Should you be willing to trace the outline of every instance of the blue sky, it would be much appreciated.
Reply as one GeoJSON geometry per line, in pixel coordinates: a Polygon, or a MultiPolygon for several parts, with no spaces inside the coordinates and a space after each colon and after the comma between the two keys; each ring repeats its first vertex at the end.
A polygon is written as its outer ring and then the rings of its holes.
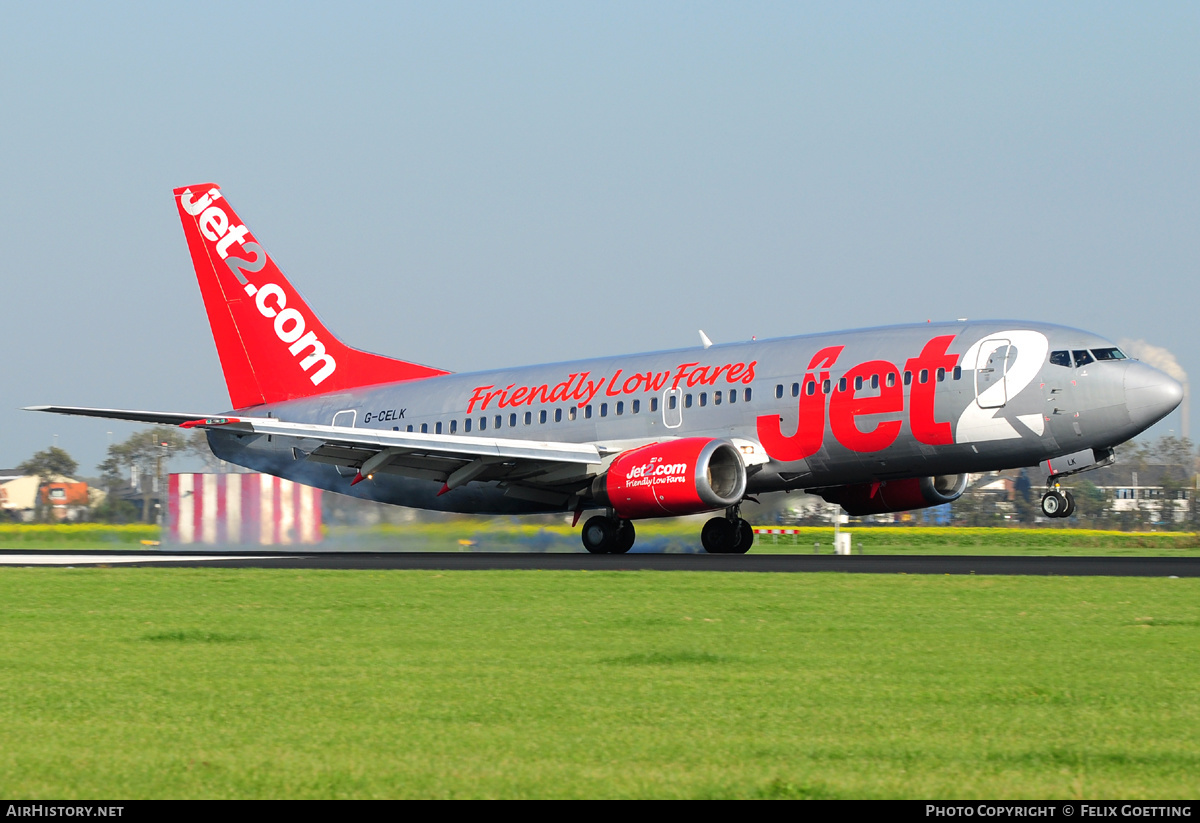
{"type": "MultiPolygon", "coordinates": [[[[605,3],[423,3],[0,4],[0,250],[0,323],[7,341],[0,417],[0,465],[14,465],[57,439],[89,471],[128,426],[20,412],[21,405],[52,403],[205,411],[225,408],[227,396],[169,191],[175,186],[215,181],[331,328],[351,345],[458,371],[692,345],[700,327],[718,342],[930,319],[1002,317],[1052,321],[1166,347],[1191,375],[1200,375],[1196,330],[1200,230],[1200,4],[944,3],[605,3]]],[[[1159,428],[1179,429],[1178,413],[1159,428]]]]}

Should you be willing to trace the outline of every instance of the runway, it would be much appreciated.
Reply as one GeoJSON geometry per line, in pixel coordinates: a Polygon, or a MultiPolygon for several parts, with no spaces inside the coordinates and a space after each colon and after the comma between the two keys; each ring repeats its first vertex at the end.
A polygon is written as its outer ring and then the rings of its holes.
{"type": "Polygon", "coordinates": [[[262,552],[215,553],[177,552],[91,552],[49,551],[37,552],[0,550],[0,566],[251,568],[351,570],[458,570],[693,571],[803,573],[828,572],[882,574],[1200,577],[1200,557],[1058,557],[1054,556],[868,555],[845,556],[801,554],[724,555],[632,553],[624,555],[594,555],[583,553],[399,552],[366,553],[262,552]]]}

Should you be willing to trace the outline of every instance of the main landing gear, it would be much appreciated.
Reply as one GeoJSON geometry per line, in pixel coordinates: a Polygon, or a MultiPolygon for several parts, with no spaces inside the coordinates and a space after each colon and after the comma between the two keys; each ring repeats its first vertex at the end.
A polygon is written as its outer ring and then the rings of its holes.
{"type": "MultiPolygon", "coordinates": [[[[714,517],[706,522],[701,532],[701,541],[706,552],[726,554],[744,554],[751,548],[755,536],[751,524],[740,517],[738,507],[727,509],[725,516],[714,517]]],[[[597,515],[590,518],[583,524],[582,541],[588,552],[596,554],[626,554],[635,542],[635,528],[630,520],[619,518],[611,511],[606,515],[597,515]]]]}
{"type": "Polygon", "coordinates": [[[586,521],[582,531],[582,539],[587,552],[599,554],[626,554],[634,544],[636,536],[633,524],[630,520],[620,519],[613,516],[597,515],[586,521]]]}
{"type": "Polygon", "coordinates": [[[730,507],[725,517],[715,517],[706,522],[701,533],[701,542],[707,553],[742,554],[748,552],[754,541],[754,532],[752,526],[745,520],[740,518],[738,507],[730,507]]]}
{"type": "Polygon", "coordinates": [[[1047,517],[1056,518],[1064,518],[1069,517],[1075,512],[1076,506],[1074,498],[1070,491],[1061,490],[1057,481],[1051,478],[1050,489],[1043,495],[1041,503],[1042,511],[1047,517]]]}

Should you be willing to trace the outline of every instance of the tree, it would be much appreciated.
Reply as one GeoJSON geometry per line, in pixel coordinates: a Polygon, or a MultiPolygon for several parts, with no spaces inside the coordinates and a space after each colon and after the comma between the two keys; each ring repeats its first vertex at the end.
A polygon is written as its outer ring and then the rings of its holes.
{"type": "Polygon", "coordinates": [[[16,469],[24,475],[36,475],[45,483],[58,476],[73,477],[78,468],[78,464],[65,450],[53,446],[35,454],[16,469]]]}
{"type": "Polygon", "coordinates": [[[225,462],[216,457],[208,443],[207,431],[200,429],[194,429],[186,440],[187,450],[202,460],[207,472],[225,472],[225,462]]]}
{"type": "Polygon", "coordinates": [[[182,431],[173,427],[159,426],[137,432],[125,441],[109,446],[108,457],[99,467],[110,494],[122,484],[125,474],[135,469],[140,480],[143,501],[142,522],[152,523],[152,500],[156,490],[163,488],[166,467],[172,458],[192,450],[192,445],[182,431]]]}

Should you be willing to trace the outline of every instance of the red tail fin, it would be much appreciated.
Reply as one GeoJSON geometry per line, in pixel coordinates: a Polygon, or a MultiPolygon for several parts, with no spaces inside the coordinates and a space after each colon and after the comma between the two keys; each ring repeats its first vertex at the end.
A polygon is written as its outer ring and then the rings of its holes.
{"type": "Polygon", "coordinates": [[[212,183],[174,190],[175,197],[234,409],[363,386],[442,375],[449,372],[355,350],[343,344],[328,331],[212,183]]]}

